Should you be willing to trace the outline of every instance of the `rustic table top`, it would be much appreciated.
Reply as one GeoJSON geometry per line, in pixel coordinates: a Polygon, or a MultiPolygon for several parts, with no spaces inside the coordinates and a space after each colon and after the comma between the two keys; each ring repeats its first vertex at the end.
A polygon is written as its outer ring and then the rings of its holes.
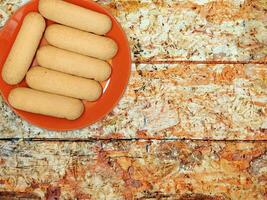
{"type": "MultiPolygon", "coordinates": [[[[48,131],[32,126],[15,115],[1,99],[0,114],[0,199],[162,199],[197,200],[226,200],[231,199],[262,200],[267,199],[267,18],[267,2],[262,0],[99,0],[97,2],[107,8],[118,20],[126,31],[132,51],[132,73],[128,88],[117,107],[107,116],[99,122],[82,130],[59,132],[48,131]]],[[[28,0],[0,0],[0,27],[4,25],[10,15],[28,0]]]]}

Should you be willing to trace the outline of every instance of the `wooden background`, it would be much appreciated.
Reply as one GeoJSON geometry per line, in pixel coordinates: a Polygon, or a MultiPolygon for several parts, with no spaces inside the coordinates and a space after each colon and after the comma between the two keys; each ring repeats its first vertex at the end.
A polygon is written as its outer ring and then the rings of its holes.
{"type": "MultiPolygon", "coordinates": [[[[118,105],[109,115],[99,122],[87,128],[78,131],[58,132],[47,131],[33,126],[17,117],[1,99],[0,110],[0,199],[116,199],[167,199],[190,200],[227,200],[231,199],[262,200],[267,199],[267,41],[267,2],[262,0],[100,0],[98,2],[109,10],[121,23],[128,36],[132,51],[132,74],[127,91],[118,105]]],[[[0,0],[0,26],[3,26],[8,17],[20,6],[27,1],[15,0],[0,0]]]]}

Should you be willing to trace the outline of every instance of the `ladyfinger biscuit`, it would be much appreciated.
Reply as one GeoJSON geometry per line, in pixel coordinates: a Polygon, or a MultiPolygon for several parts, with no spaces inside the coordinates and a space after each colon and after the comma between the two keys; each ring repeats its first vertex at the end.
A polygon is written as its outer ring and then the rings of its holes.
{"type": "Polygon", "coordinates": [[[112,26],[112,22],[110,18],[106,15],[87,9],[67,2],[60,0],[39,0],[39,12],[46,18],[61,24],[65,25],[85,31],[91,32],[100,35],[104,35],[110,30],[112,26]]]}
{"type": "Polygon", "coordinates": [[[52,45],[56,47],[74,52],[104,60],[108,60],[116,55],[118,48],[116,42],[111,39],[107,37],[101,36],[71,28],[63,25],[53,24],[46,29],[45,36],[46,40],[52,45]]]}
{"type": "Polygon", "coordinates": [[[61,49],[48,45],[40,48],[37,52],[37,61],[40,66],[48,68],[54,70],[74,75],[86,78],[94,79],[98,81],[103,81],[109,78],[111,73],[111,69],[110,65],[106,62],[101,60],[75,53],[61,49]]]}
{"type": "Polygon", "coordinates": [[[79,100],[72,98],[43,92],[35,90],[28,88],[16,88],[11,91],[9,95],[8,100],[12,107],[21,110],[33,113],[45,115],[72,120],[79,118],[82,114],[84,110],[83,103],[79,100]]]}
{"type": "Polygon", "coordinates": [[[102,92],[102,88],[100,84],[96,81],[79,77],[74,76],[60,72],[55,71],[51,70],[41,67],[34,67],[29,70],[26,76],[26,81],[29,86],[34,89],[43,91],[56,94],[82,99],[90,101],[94,101],[98,99],[102,92]]]}
{"type": "Polygon", "coordinates": [[[35,12],[30,12],[24,19],[22,25],[14,43],[7,58],[3,67],[2,73],[2,77],[5,82],[9,84],[13,85],[17,84],[22,81],[26,74],[31,64],[42,36],[45,29],[45,21],[43,17],[39,14],[35,12]]]}

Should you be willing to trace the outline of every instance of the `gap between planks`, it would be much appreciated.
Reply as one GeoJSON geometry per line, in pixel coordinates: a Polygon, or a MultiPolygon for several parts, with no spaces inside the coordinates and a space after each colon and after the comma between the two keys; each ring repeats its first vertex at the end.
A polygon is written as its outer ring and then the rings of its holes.
{"type": "Polygon", "coordinates": [[[79,142],[92,143],[100,141],[112,142],[125,141],[131,142],[136,141],[152,141],[150,142],[157,141],[164,141],[168,142],[171,141],[191,142],[189,141],[196,142],[221,142],[234,143],[238,142],[253,143],[258,143],[267,142],[267,140],[241,140],[243,139],[237,140],[239,139],[233,140],[220,140],[200,139],[189,139],[169,138],[164,139],[150,138],[139,138],[119,139],[114,139],[116,138],[108,139],[89,138],[83,139],[71,139],[49,138],[0,138],[0,141],[16,141],[35,142],[79,142]]]}
{"type": "Polygon", "coordinates": [[[166,64],[267,64],[267,60],[266,62],[248,61],[199,61],[181,60],[166,60],[162,61],[152,60],[135,60],[137,61],[132,61],[132,64],[166,64]]]}

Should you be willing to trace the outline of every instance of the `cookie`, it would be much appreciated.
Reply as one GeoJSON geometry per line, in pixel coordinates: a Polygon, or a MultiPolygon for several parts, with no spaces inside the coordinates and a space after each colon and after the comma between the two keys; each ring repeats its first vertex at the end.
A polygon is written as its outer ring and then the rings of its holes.
{"type": "Polygon", "coordinates": [[[26,81],[29,86],[34,89],[51,93],[62,95],[84,100],[93,101],[97,100],[101,95],[102,91],[102,87],[97,81],[79,77],[51,70],[41,67],[34,67],[29,70],[26,76],[26,81]]]}
{"type": "Polygon", "coordinates": [[[45,33],[45,37],[48,43],[56,47],[74,52],[103,60],[107,60],[113,58],[116,54],[118,50],[118,47],[115,41],[107,37],[97,35],[76,29],[61,25],[53,24],[48,27],[45,33]]]}
{"type": "Polygon", "coordinates": [[[60,0],[39,0],[39,12],[46,18],[55,22],[75,28],[85,31],[91,32],[100,35],[104,35],[110,30],[112,26],[112,22],[110,18],[106,15],[87,9],[67,2],[60,0]]]}
{"type": "Polygon", "coordinates": [[[22,25],[19,31],[15,41],[6,60],[2,70],[2,77],[5,82],[11,85],[19,84],[24,78],[31,64],[45,29],[45,21],[43,17],[39,14],[35,12],[30,12],[24,19],[22,25]]]}
{"type": "Polygon", "coordinates": [[[17,109],[33,113],[62,118],[70,120],[74,120],[78,118],[83,114],[84,108],[83,103],[79,100],[72,98],[48,93],[35,90],[28,88],[16,88],[11,91],[9,95],[8,100],[11,106],[17,109]]]}
{"type": "Polygon", "coordinates": [[[40,66],[54,70],[74,75],[99,81],[104,81],[110,77],[111,71],[111,66],[107,62],[97,59],[82,55],[61,49],[48,45],[40,48],[37,52],[37,61],[40,66]]]}

